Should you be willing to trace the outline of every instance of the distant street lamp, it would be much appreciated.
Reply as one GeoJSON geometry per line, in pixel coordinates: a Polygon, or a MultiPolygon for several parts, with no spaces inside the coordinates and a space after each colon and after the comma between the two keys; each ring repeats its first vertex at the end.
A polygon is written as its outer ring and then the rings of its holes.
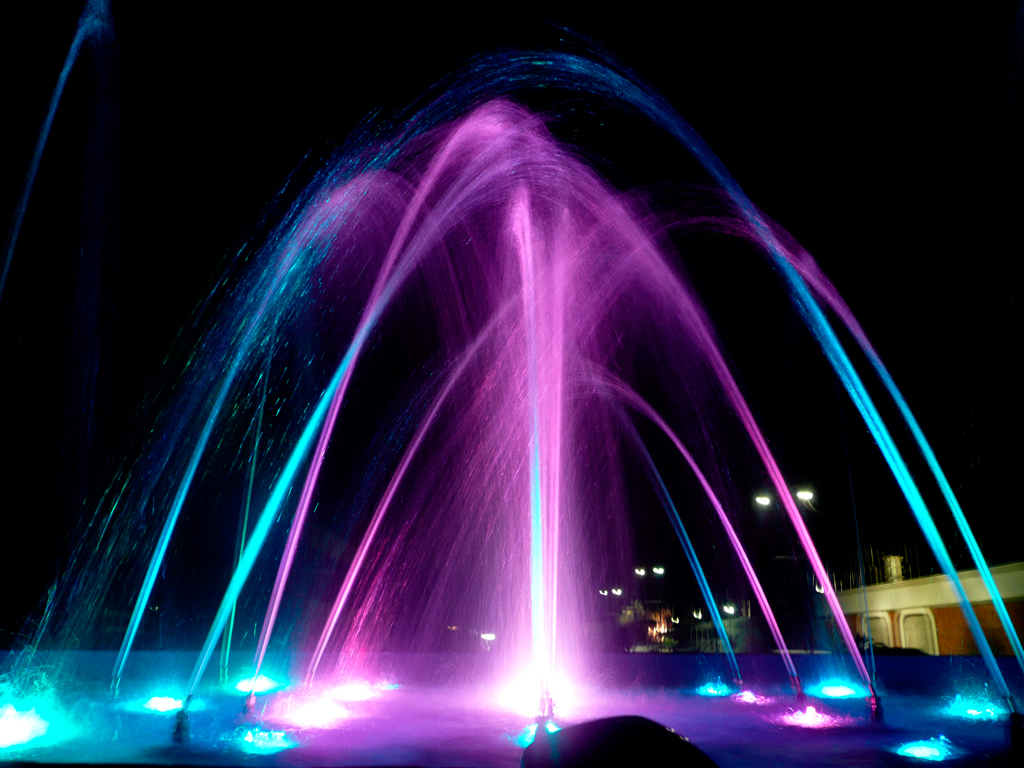
{"type": "Polygon", "coordinates": [[[621,596],[623,592],[622,588],[621,590],[616,588],[611,590],[612,594],[616,596],[621,596]]]}
{"type": "Polygon", "coordinates": [[[664,567],[653,567],[652,570],[654,574],[660,576],[664,575],[665,571],[664,567]]]}
{"type": "Polygon", "coordinates": [[[814,497],[813,491],[805,490],[801,490],[796,493],[797,498],[803,501],[811,501],[814,497]]]}
{"type": "Polygon", "coordinates": [[[735,607],[731,604],[724,604],[723,607],[723,611],[728,614],[732,616],[735,612],[735,607]]]}
{"type": "Polygon", "coordinates": [[[770,497],[763,495],[759,495],[754,498],[756,503],[762,506],[768,506],[771,501],[770,497]]]}
{"type": "Polygon", "coordinates": [[[635,568],[634,571],[636,575],[641,576],[645,576],[647,571],[643,568],[635,568]]]}

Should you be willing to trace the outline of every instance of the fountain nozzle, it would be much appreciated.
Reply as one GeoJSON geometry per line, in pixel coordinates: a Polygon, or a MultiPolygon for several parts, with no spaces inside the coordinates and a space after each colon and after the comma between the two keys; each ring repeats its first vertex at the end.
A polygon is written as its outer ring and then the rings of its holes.
{"type": "Polygon", "coordinates": [[[868,703],[870,707],[871,719],[872,722],[883,722],[883,710],[880,697],[878,695],[873,686],[869,686],[869,690],[870,694],[868,698],[868,703]]]}
{"type": "Polygon", "coordinates": [[[537,724],[543,724],[554,718],[554,709],[553,700],[549,692],[545,690],[540,700],[539,713],[536,720],[537,724]]]}
{"type": "Polygon", "coordinates": [[[797,701],[802,703],[802,702],[806,701],[807,697],[803,689],[798,677],[791,676],[791,684],[795,692],[797,701]]]}
{"type": "Polygon", "coordinates": [[[188,703],[187,701],[182,709],[178,710],[175,717],[175,724],[172,736],[175,743],[181,744],[188,741],[190,735],[189,718],[189,714],[186,708],[188,703]]]}

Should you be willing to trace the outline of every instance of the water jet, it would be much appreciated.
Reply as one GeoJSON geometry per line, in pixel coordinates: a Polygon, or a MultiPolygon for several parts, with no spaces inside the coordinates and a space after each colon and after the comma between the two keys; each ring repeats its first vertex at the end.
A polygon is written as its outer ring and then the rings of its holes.
{"type": "MultiPolygon", "coordinates": [[[[1020,725],[1012,704],[1013,678],[992,651],[902,454],[844,343],[868,344],[817,266],[754,206],[701,139],[656,93],[613,64],[565,54],[507,53],[452,84],[407,120],[329,160],[210,299],[217,310],[152,424],[152,439],[113,481],[32,646],[12,662],[20,686],[34,663],[61,669],[63,690],[136,690],[157,670],[173,683],[174,741],[291,751],[299,762],[342,753],[353,760],[390,753],[368,724],[384,722],[400,756],[440,764],[436,745],[450,743],[451,730],[483,722],[482,754],[510,765],[518,755],[499,738],[532,722],[537,745],[550,738],[556,704],[566,744],[577,722],[637,709],[681,728],[706,725],[729,765],[725,723],[738,719],[757,735],[784,723],[811,733],[848,728],[866,717],[842,709],[843,698],[866,699],[872,720],[881,721],[881,700],[800,508],[727,352],[663,228],[562,143],[539,115],[509,96],[517,82],[584,92],[639,112],[692,152],[714,183],[715,224],[766,259],[865,421],[964,607],[990,682],[1009,702],[1010,730],[1020,725]],[[633,584],[648,573],[634,563],[630,528],[651,500],[692,571],[702,615],[714,625],[710,648],[692,656],[606,659],[618,627],[645,621],[654,648],[668,617],[649,618],[633,584]],[[833,634],[821,665],[779,611],[759,528],[738,501],[770,487],[798,558],[819,589],[801,596],[823,607],[813,620],[833,634]],[[161,605],[177,600],[184,628],[169,652],[146,638],[151,602],[162,589],[161,605]],[[805,684],[832,666],[853,683],[832,691],[835,711],[806,703],[805,684]],[[205,672],[220,647],[220,682],[230,680],[232,651],[253,652],[234,694],[213,687],[205,672]],[[523,712],[495,705],[493,691],[515,676],[526,680],[523,712]],[[733,649],[743,620],[762,622],[764,642],[753,652],[733,649]],[[227,728],[224,712],[254,714],[257,692],[268,701],[259,727],[227,728]],[[302,685],[278,686],[262,670],[285,670],[302,685]],[[210,715],[189,716],[196,694],[211,699],[210,715]],[[335,688],[374,690],[336,703],[335,688]],[[475,652],[448,653],[468,636],[475,652]],[[731,588],[751,598],[745,616],[731,588]],[[720,575],[730,569],[741,576],[738,587],[720,575]],[[103,652],[114,630],[116,655],[103,652]]],[[[930,724],[886,692],[895,720],[923,732],[930,724]]],[[[148,726],[136,725],[125,761],[148,749],[148,726]]]]}

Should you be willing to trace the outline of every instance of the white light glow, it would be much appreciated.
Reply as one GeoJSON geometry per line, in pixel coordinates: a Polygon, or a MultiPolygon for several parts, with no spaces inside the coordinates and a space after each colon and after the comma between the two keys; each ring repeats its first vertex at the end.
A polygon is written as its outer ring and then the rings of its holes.
{"type": "Polygon", "coordinates": [[[146,701],[142,706],[147,710],[159,712],[169,712],[175,710],[182,709],[183,701],[171,697],[161,696],[159,697],[153,697],[146,701]]]}
{"type": "Polygon", "coordinates": [[[693,618],[699,620],[703,619],[702,618],[702,610],[700,609],[696,609],[692,611],[693,618]]]}
{"type": "MultiPolygon", "coordinates": [[[[503,708],[532,718],[538,714],[542,692],[541,677],[532,670],[521,675],[498,693],[498,704],[503,708]]],[[[576,697],[574,688],[565,676],[557,675],[549,681],[548,690],[556,708],[561,713],[572,710],[576,705],[576,697]]]]}
{"type": "Polygon", "coordinates": [[[40,717],[34,707],[24,712],[20,712],[11,704],[9,703],[0,708],[0,749],[28,742],[46,734],[49,726],[49,722],[40,717]]]}
{"type": "Polygon", "coordinates": [[[723,611],[728,614],[731,615],[735,614],[735,610],[736,610],[734,606],[730,604],[724,604],[723,607],[723,611]]]}
{"type": "Polygon", "coordinates": [[[599,590],[599,594],[606,596],[609,594],[608,590],[601,589],[603,590],[599,590]]]}
{"type": "Polygon", "coordinates": [[[343,707],[329,699],[325,698],[301,704],[291,709],[287,714],[286,719],[292,724],[300,728],[309,728],[322,729],[329,728],[349,717],[349,712],[343,707]]]}
{"type": "Polygon", "coordinates": [[[348,702],[364,701],[378,698],[381,694],[380,688],[371,685],[367,682],[363,681],[352,681],[334,687],[330,690],[329,695],[332,699],[348,702]]]}
{"type": "Polygon", "coordinates": [[[652,568],[652,570],[655,575],[664,575],[665,571],[666,570],[662,567],[656,567],[652,568]]]}
{"type": "Polygon", "coordinates": [[[635,568],[634,570],[635,574],[640,575],[638,576],[643,576],[646,574],[646,570],[643,568],[635,568]]]}
{"type": "Polygon", "coordinates": [[[495,640],[496,636],[494,633],[484,633],[480,635],[482,640],[489,642],[495,640]]]}
{"type": "Polygon", "coordinates": [[[612,594],[617,596],[621,596],[623,592],[622,588],[621,590],[616,588],[611,590],[612,594]]]}
{"type": "Polygon", "coordinates": [[[755,498],[756,503],[762,506],[766,506],[770,504],[770,498],[766,496],[760,495],[755,498]]]}
{"type": "Polygon", "coordinates": [[[251,692],[260,693],[271,691],[284,685],[262,674],[254,678],[250,677],[239,681],[235,686],[236,690],[247,693],[251,692]]]}
{"type": "Polygon", "coordinates": [[[796,493],[797,498],[803,501],[809,501],[813,499],[814,495],[811,491],[803,490],[796,493]]]}

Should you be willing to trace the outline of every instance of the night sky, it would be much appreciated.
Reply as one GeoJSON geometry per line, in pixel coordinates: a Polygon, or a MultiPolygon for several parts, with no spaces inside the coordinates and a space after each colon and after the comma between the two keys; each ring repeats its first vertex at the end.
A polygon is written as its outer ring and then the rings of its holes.
{"type": "MultiPolygon", "coordinates": [[[[373,110],[399,108],[472,56],[501,47],[558,46],[566,28],[593,40],[662,92],[709,143],[753,200],[812,252],[863,324],[929,436],[991,564],[1023,559],[1016,467],[1019,410],[1013,360],[1019,356],[1015,269],[1022,247],[1021,23],[1012,4],[939,12],[835,10],[796,13],[685,11],[578,15],[443,18],[432,15],[403,16],[395,5],[350,13],[291,2],[271,13],[238,7],[209,12],[199,4],[113,3],[115,41],[103,56],[84,53],[70,79],[45,154],[0,308],[0,429],[4,436],[2,524],[8,587],[0,598],[0,648],[10,643],[59,570],[78,510],[97,499],[146,416],[137,411],[147,391],[169,373],[160,368],[183,326],[293,168],[329,153],[373,110]],[[82,309],[77,264],[94,257],[101,263],[93,310],[82,309]],[[80,331],[83,311],[94,312],[101,343],[87,350],[80,331]],[[88,359],[99,365],[95,395],[82,394],[80,372],[88,359]],[[92,428],[83,425],[85,399],[93,401],[92,428]]],[[[685,265],[719,330],[746,392],[789,478],[818,492],[811,526],[831,567],[841,571],[855,554],[851,541],[850,476],[866,545],[896,551],[921,549],[920,568],[931,570],[920,534],[859,419],[792,310],[763,290],[766,271],[728,258],[685,265]]],[[[23,3],[5,11],[0,33],[4,138],[0,155],[0,226],[10,222],[46,107],[82,6],[23,3]]],[[[658,212],[668,211],[679,184],[703,181],[678,149],[624,121],[579,127],[570,117],[553,128],[623,190],[642,190],[658,212]]],[[[640,542],[640,557],[679,556],[640,542]]],[[[972,566],[950,532],[957,567],[972,566]]]]}

